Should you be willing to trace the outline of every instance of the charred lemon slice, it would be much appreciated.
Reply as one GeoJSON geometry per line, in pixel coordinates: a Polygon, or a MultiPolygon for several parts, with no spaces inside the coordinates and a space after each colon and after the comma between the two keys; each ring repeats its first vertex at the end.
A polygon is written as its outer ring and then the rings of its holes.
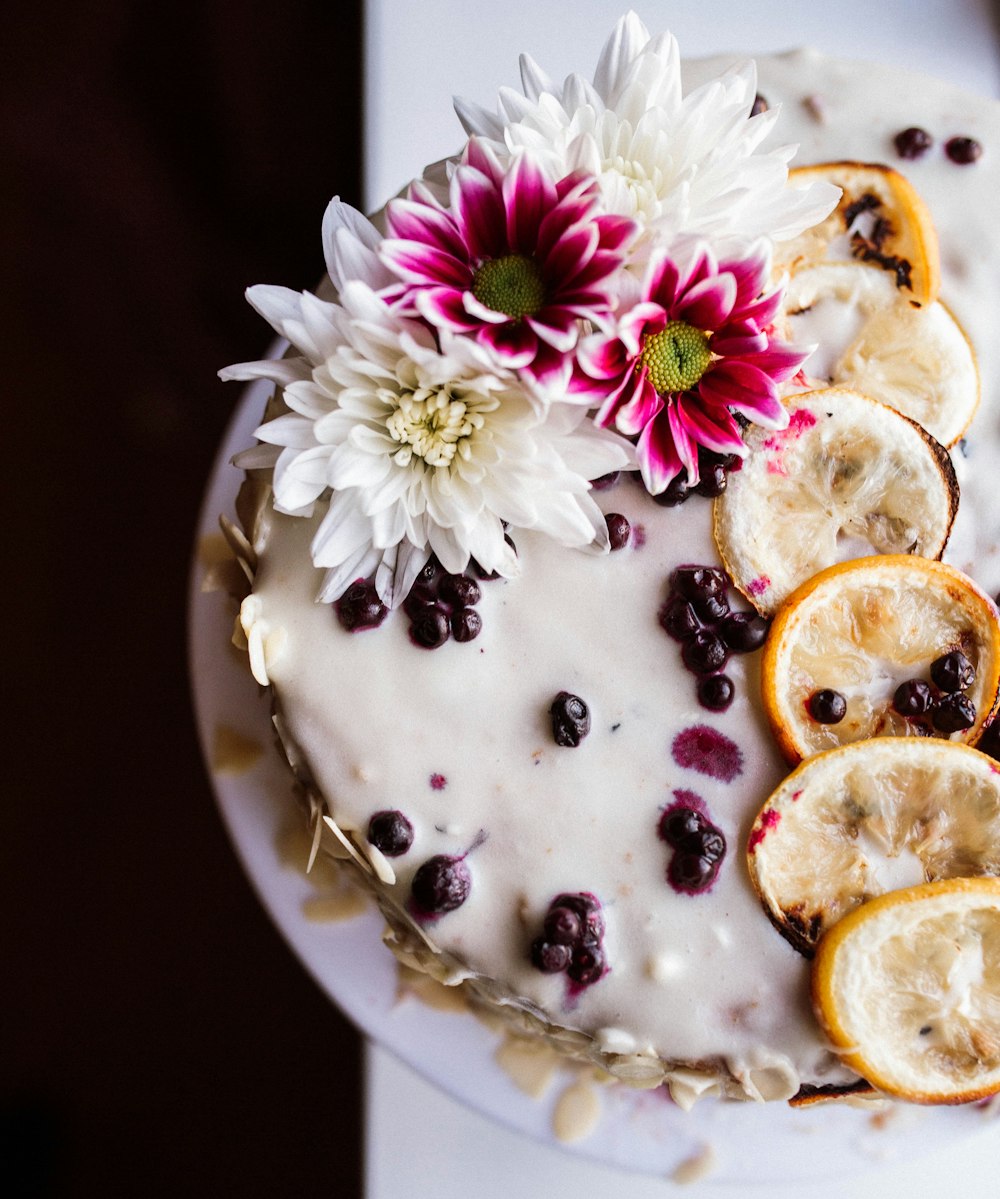
{"type": "Polygon", "coordinates": [[[755,820],[748,842],[747,858],[751,880],[773,924],[797,949],[811,957],[819,938],[845,915],[873,896],[906,886],[944,878],[1000,875],[1000,765],[970,747],[937,739],[883,737],[854,743],[815,756],[798,767],[769,797],[755,820]]]}
{"type": "Polygon", "coordinates": [[[795,342],[818,345],[804,367],[809,379],[858,389],[916,421],[945,446],[956,443],[972,421],[980,400],[980,380],[975,356],[967,336],[948,309],[939,301],[914,309],[884,273],[857,264],[838,263],[802,269],[789,281],[784,302],[788,333],[795,342]]]}
{"type": "Polygon", "coordinates": [[[794,272],[804,266],[837,259],[861,261],[883,269],[907,302],[918,307],[931,303],[937,296],[940,284],[938,240],[930,213],[918,192],[902,174],[885,165],[846,161],[799,167],[788,172],[791,187],[823,180],[842,188],[841,199],[834,211],[824,220],[791,241],[780,245],[776,266],[794,272]]]}
{"type": "Polygon", "coordinates": [[[1000,879],[948,879],[889,893],[860,906],[837,924],[820,942],[812,971],[812,995],[817,1017],[844,1062],[879,1090],[917,1103],[966,1103],[1000,1091],[1000,879]]]}
{"type": "Polygon", "coordinates": [[[826,566],[865,555],[907,553],[937,559],[945,547],[958,505],[958,485],[949,455],[924,429],[891,408],[845,387],[791,396],[789,427],[778,433],[751,426],[744,436],[750,452],[741,469],[730,474],[726,491],[714,502],[714,532],[720,555],[736,586],[764,613],[770,614],[800,585],[826,566]]]}
{"type": "Polygon", "coordinates": [[[1000,671],[1000,616],[994,603],[972,580],[950,565],[912,555],[871,556],[829,567],[795,590],[778,612],[765,643],[761,664],[763,705],[779,747],[792,763],[822,750],[880,735],[936,735],[974,744],[996,708],[1000,671]],[[954,685],[945,668],[954,666],[954,685]]]}

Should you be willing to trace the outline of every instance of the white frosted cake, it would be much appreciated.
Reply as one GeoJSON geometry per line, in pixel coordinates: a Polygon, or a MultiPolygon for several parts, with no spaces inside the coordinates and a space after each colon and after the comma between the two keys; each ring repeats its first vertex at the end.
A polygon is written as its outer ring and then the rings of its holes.
{"type": "MultiPolygon", "coordinates": [[[[773,1100],[860,1083],[810,996],[812,950],[829,898],[806,920],[802,904],[768,903],[751,859],[786,809],[758,812],[800,758],[883,733],[930,734],[910,744],[996,746],[997,616],[989,597],[1000,591],[1000,352],[994,330],[1000,299],[995,197],[1000,191],[1000,105],[917,75],[796,52],[741,66],[728,58],[683,64],[668,36],[651,38],[633,15],[618,23],[593,76],[554,84],[530,59],[496,108],[458,104],[468,141],[372,223],[335,200],[322,226],[328,276],[316,297],[260,286],[248,298],[291,345],[283,359],[228,368],[226,378],[271,378],[278,386],[246,468],[236,543],[253,579],[240,616],[255,677],[272,688],[278,734],[304,792],[318,845],[352,862],[380,902],[398,955],[564,1050],[638,1086],[666,1083],[679,1103],[704,1095],[773,1100]],[[772,642],[799,635],[785,614],[832,565],[837,596],[861,577],[835,564],[875,554],[894,580],[917,560],[916,596],[958,588],[971,604],[912,622],[937,637],[924,657],[874,649],[847,682],[837,662],[805,684],[772,642]],[[779,701],[805,685],[787,718],[779,701]]],[[[855,898],[938,877],[1000,874],[989,846],[929,866],[911,837],[876,886],[874,867],[855,898]]],[[[1000,1005],[998,969],[984,934],[975,984],[1000,1005]]],[[[1000,790],[986,769],[977,821],[989,829],[1000,790]]],[[[980,1072],[994,1069],[1000,1022],[980,1036],[980,1072]]]]}

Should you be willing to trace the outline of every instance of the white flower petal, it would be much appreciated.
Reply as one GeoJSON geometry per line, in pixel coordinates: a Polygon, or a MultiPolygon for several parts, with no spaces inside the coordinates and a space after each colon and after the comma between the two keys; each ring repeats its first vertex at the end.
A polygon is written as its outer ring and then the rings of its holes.
{"type": "Polygon", "coordinates": [[[258,379],[267,379],[283,387],[298,381],[311,378],[311,367],[306,359],[297,357],[239,363],[228,366],[218,372],[219,378],[225,381],[252,381],[258,379]]]}

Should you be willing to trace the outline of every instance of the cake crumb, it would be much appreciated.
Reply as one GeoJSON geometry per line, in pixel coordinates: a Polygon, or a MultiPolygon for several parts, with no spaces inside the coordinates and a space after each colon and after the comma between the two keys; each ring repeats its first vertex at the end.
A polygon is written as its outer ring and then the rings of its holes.
{"type": "Polygon", "coordinates": [[[589,1136],[596,1128],[601,1116],[601,1103],[597,1087],[590,1079],[580,1078],[565,1089],[557,1101],[553,1114],[553,1131],[558,1140],[568,1144],[582,1140],[589,1136]]]}
{"type": "Polygon", "coordinates": [[[305,919],[311,922],[339,922],[355,918],[365,912],[368,905],[366,896],[354,886],[346,887],[334,894],[318,894],[308,897],[302,901],[301,910],[305,919]]]}
{"type": "Polygon", "coordinates": [[[263,754],[263,747],[257,739],[245,736],[229,726],[220,724],[215,727],[212,751],[212,770],[218,774],[239,775],[251,770],[263,754]]]}
{"type": "Polygon", "coordinates": [[[705,1144],[695,1153],[680,1163],[670,1175],[671,1181],[683,1185],[701,1181],[716,1171],[718,1167],[718,1159],[714,1149],[710,1144],[705,1144]]]}

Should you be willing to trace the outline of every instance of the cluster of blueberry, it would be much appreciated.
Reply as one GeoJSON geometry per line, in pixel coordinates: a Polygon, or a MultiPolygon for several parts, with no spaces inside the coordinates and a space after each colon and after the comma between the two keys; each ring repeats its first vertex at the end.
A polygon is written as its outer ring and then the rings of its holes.
{"type": "MultiPolygon", "coordinates": [[[[893,140],[895,148],[901,159],[913,160],[923,157],[933,146],[934,140],[930,133],[919,127],[909,127],[896,134],[893,140]]],[[[944,145],[945,154],[953,162],[959,165],[969,165],[977,161],[982,155],[982,145],[972,137],[959,135],[949,138],[944,145]]]]}
{"type": "Polygon", "coordinates": [[[692,494],[708,498],[716,498],[726,490],[729,472],[741,469],[743,460],[736,454],[724,454],[702,448],[699,451],[699,482],[693,486],[688,483],[686,468],[672,478],[663,492],[653,497],[660,506],[673,507],[685,502],[692,494]]]}
{"type": "Polygon", "coordinates": [[[433,556],[424,567],[403,603],[403,608],[410,620],[410,637],[415,644],[423,648],[434,649],[442,645],[452,636],[456,641],[467,642],[477,637],[482,628],[482,619],[475,606],[481,598],[481,588],[475,579],[465,574],[451,574],[444,571],[433,556]]]}
{"type": "Polygon", "coordinates": [[[691,806],[682,800],[666,809],[661,816],[658,829],[659,837],[674,849],[667,871],[667,880],[676,891],[692,894],[707,890],[715,880],[726,851],[726,842],[723,834],[708,818],[701,809],[691,806]]]}
{"type": "Polygon", "coordinates": [[[543,924],[543,933],[530,944],[530,959],[534,967],[544,973],[565,973],[578,988],[588,986],[598,981],[607,970],[603,941],[605,927],[599,900],[589,892],[559,894],[551,903],[543,924]]]}
{"type": "MultiPolygon", "coordinates": [[[[421,572],[403,603],[403,609],[410,621],[409,635],[414,644],[427,649],[439,648],[451,637],[460,642],[467,642],[477,637],[482,628],[482,619],[475,606],[481,598],[481,589],[476,579],[466,574],[452,574],[444,572],[436,559],[432,556],[421,572]]],[[[338,621],[349,633],[379,627],[389,611],[378,597],[372,580],[359,579],[352,584],[335,604],[338,621]]],[[[473,565],[482,579],[498,577],[487,574],[473,565]]]]}
{"type": "MultiPolygon", "coordinates": [[[[976,722],[976,706],[965,693],[976,679],[975,667],[961,650],[956,649],[942,655],[931,663],[929,671],[932,683],[919,679],[906,680],[896,688],[892,703],[894,710],[912,723],[915,731],[930,735],[935,731],[945,736],[968,729],[976,722]]],[[[821,724],[838,724],[847,713],[847,700],[842,694],[832,689],[825,688],[813,692],[808,701],[808,709],[812,718],[821,724]]]]}
{"type": "Polygon", "coordinates": [[[685,564],[677,568],[670,577],[670,593],[659,615],[660,623],[669,636],[681,643],[682,660],[686,668],[698,678],[697,695],[702,706],[713,711],[725,711],[730,705],[736,692],[732,680],[722,672],[731,653],[751,653],[763,644],[769,627],[766,619],[755,613],[732,611],[729,604],[727,575],[721,568],[685,564]]]}

